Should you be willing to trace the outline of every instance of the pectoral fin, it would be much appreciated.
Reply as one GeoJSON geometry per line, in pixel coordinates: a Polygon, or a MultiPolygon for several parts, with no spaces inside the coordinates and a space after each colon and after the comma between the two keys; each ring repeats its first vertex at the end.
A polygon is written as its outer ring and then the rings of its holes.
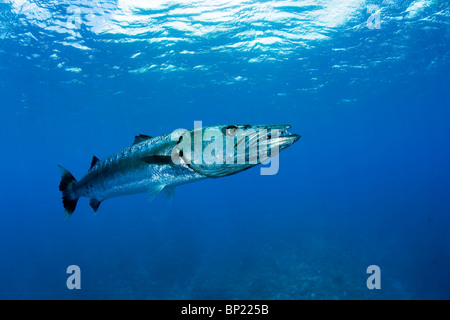
{"type": "Polygon", "coordinates": [[[148,190],[148,195],[150,199],[151,200],[152,200],[164,189],[164,185],[156,185],[154,186],[148,190]]]}
{"type": "Polygon", "coordinates": [[[149,164],[165,165],[169,164],[169,165],[173,164],[173,162],[171,156],[159,155],[152,155],[154,156],[150,156],[142,158],[143,161],[149,164]]]}

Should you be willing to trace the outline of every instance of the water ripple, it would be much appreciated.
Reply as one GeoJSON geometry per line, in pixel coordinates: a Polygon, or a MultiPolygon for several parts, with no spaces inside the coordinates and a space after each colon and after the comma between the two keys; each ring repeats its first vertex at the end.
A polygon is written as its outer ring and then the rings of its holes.
{"type": "MultiPolygon", "coordinates": [[[[448,43],[450,31],[449,6],[448,2],[427,0],[406,1],[380,0],[304,0],[300,1],[206,0],[195,0],[188,2],[177,0],[76,0],[72,1],[44,0],[11,0],[1,6],[0,34],[5,41],[30,49],[26,54],[18,51],[17,55],[26,55],[27,59],[48,58],[38,64],[46,69],[57,68],[79,77],[90,71],[95,64],[98,73],[106,74],[111,78],[118,74],[175,73],[186,71],[213,72],[222,61],[230,65],[237,63],[255,64],[282,61],[291,58],[303,64],[303,73],[314,79],[321,79],[320,71],[312,71],[319,61],[327,61],[328,68],[325,72],[351,73],[355,70],[381,67],[391,63],[399,63],[412,57],[406,52],[416,45],[418,30],[426,36],[442,35],[448,43]],[[367,26],[371,7],[381,11],[381,28],[373,31],[367,26]],[[346,59],[350,55],[361,58],[350,62],[346,59]],[[321,50],[310,53],[315,47],[321,50]]],[[[448,55],[430,58],[426,63],[429,71],[447,59],[448,55]]],[[[224,82],[250,80],[251,74],[243,75],[228,75],[224,82]]],[[[316,88],[325,85],[313,83],[311,87],[316,88]]]]}
{"type": "Polygon", "coordinates": [[[218,1],[202,0],[192,1],[187,4],[181,1],[144,1],[140,0],[96,1],[81,0],[68,2],[56,1],[46,1],[12,0],[11,4],[13,12],[21,15],[26,22],[47,31],[76,36],[82,31],[98,35],[109,36],[120,35],[125,37],[141,39],[145,37],[149,39],[172,42],[181,41],[192,41],[196,38],[206,38],[230,35],[239,42],[250,38],[254,41],[270,45],[275,36],[282,36],[275,41],[289,45],[289,41],[324,39],[328,30],[340,27],[359,14],[365,2],[361,0],[320,1],[321,5],[317,5],[315,1],[283,1],[261,2],[242,0],[218,1]]]}

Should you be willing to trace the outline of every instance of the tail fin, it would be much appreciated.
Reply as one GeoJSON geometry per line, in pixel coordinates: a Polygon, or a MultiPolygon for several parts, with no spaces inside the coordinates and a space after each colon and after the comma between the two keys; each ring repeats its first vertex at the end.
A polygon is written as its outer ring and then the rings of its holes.
{"type": "Polygon", "coordinates": [[[59,190],[62,191],[62,198],[65,211],[67,212],[69,216],[74,212],[78,199],[78,198],[73,195],[72,189],[72,185],[76,180],[71,173],[61,166],[57,165],[60,169],[61,173],[61,181],[59,186],[59,190]]]}

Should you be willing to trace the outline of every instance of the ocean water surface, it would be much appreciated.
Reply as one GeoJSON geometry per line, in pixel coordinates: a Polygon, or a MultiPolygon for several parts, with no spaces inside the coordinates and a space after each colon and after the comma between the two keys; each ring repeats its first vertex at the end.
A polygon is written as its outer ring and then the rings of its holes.
{"type": "Polygon", "coordinates": [[[98,0],[94,1],[0,0],[0,128],[1,132],[0,237],[0,299],[450,299],[450,3],[437,0],[334,0],[268,1],[238,0],[98,0]],[[86,198],[81,199],[73,216],[66,220],[59,190],[60,174],[57,165],[64,165],[78,180],[87,172],[93,155],[102,159],[132,144],[135,134],[159,135],[194,126],[194,121],[202,121],[204,126],[220,124],[289,124],[303,138],[280,154],[279,171],[274,175],[261,175],[259,167],[222,179],[210,179],[178,187],[171,202],[161,195],[151,202],[144,193],[104,201],[95,216],[86,198]],[[78,265],[81,271],[81,290],[69,290],[66,285],[69,265],[78,265]],[[381,269],[381,290],[367,288],[368,266],[375,265],[381,269]]]}

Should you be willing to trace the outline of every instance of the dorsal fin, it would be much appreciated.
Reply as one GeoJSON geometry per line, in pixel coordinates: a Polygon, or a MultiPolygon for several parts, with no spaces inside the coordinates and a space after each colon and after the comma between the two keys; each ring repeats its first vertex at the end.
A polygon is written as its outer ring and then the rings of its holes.
{"type": "Polygon", "coordinates": [[[153,137],[147,135],[141,134],[137,135],[139,136],[135,136],[135,139],[133,145],[153,138],[153,137]]]}
{"type": "Polygon", "coordinates": [[[99,160],[95,155],[94,155],[92,159],[91,165],[90,168],[91,169],[94,167],[99,160]]]}

